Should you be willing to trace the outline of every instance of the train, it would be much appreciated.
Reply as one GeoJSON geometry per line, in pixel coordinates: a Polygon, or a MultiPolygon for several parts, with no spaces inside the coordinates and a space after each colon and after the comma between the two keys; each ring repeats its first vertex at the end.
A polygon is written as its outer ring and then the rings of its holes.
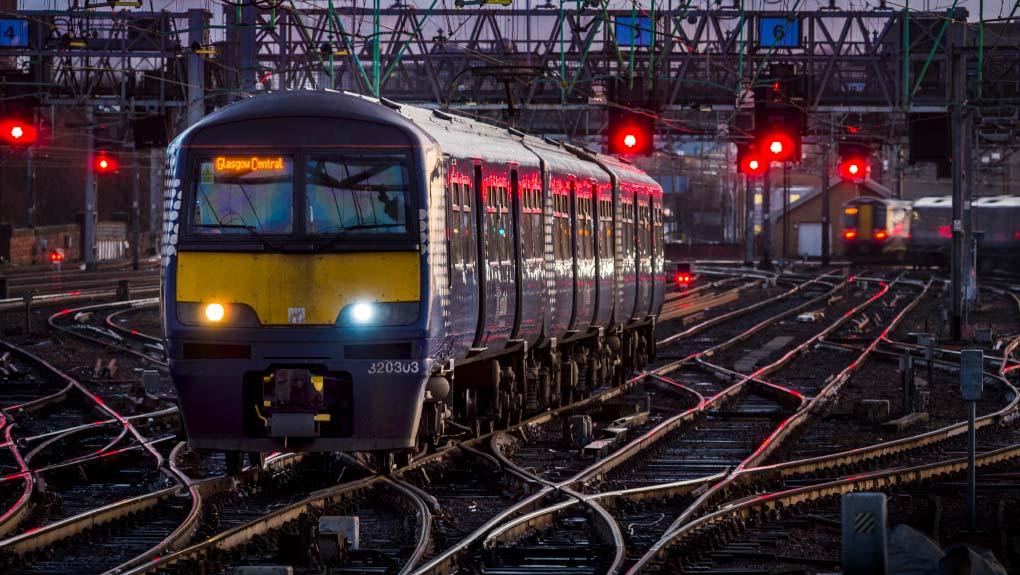
{"type": "MultiPolygon", "coordinates": [[[[852,199],[843,205],[842,239],[846,256],[853,262],[866,263],[903,263],[924,266],[948,267],[952,238],[952,198],[946,197],[922,197],[911,202],[886,198],[864,197],[852,199]]],[[[1018,270],[1020,264],[1020,196],[995,196],[976,199],[972,203],[972,222],[977,248],[979,270],[988,271],[999,269],[1018,270]]]]}
{"type": "Polygon", "coordinates": [[[228,453],[228,463],[278,450],[361,452],[403,456],[426,449],[448,433],[479,433],[590,394],[597,386],[618,384],[655,357],[655,324],[665,293],[662,188],[629,162],[584,148],[447,113],[344,92],[286,91],[254,96],[211,113],[176,137],[167,148],[160,310],[170,369],[189,445],[228,453]]]}

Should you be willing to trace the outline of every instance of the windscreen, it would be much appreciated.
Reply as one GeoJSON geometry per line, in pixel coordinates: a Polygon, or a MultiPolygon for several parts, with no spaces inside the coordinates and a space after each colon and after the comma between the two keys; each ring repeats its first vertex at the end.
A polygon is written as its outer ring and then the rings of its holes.
{"type": "Polygon", "coordinates": [[[286,156],[218,156],[200,161],[191,230],[195,234],[227,234],[231,233],[288,234],[293,231],[293,159],[286,156]]]}
{"type": "Polygon", "coordinates": [[[366,155],[336,156],[310,156],[305,163],[305,191],[307,206],[306,230],[310,234],[324,235],[345,234],[408,234],[409,183],[406,157],[401,155],[366,155]]]}

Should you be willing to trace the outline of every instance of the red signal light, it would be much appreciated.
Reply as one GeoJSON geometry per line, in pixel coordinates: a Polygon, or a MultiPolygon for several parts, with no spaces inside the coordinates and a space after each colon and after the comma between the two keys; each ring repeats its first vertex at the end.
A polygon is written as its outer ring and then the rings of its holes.
{"type": "Polygon", "coordinates": [[[64,261],[65,257],[64,253],[59,250],[51,250],[49,254],[49,260],[53,263],[58,263],[64,261]]]}
{"type": "Polygon", "coordinates": [[[17,120],[5,120],[0,123],[0,136],[6,143],[17,145],[29,145],[34,143],[37,138],[37,129],[29,123],[17,120]]]}
{"type": "Polygon", "coordinates": [[[608,152],[612,154],[627,155],[650,155],[654,153],[655,117],[624,109],[614,108],[609,111],[609,120],[607,132],[608,140],[608,152]]]}
{"type": "Polygon", "coordinates": [[[681,273],[677,273],[674,279],[675,283],[676,283],[682,286],[687,286],[692,278],[689,274],[681,273]]]}
{"type": "Polygon", "coordinates": [[[794,155],[795,143],[791,135],[783,132],[778,132],[767,135],[763,142],[765,150],[771,161],[788,161],[795,160],[794,155]]]}
{"type": "Polygon", "coordinates": [[[843,160],[840,164],[839,169],[841,178],[848,181],[854,181],[859,182],[866,179],[868,171],[868,164],[866,160],[858,158],[851,158],[843,160]]]}
{"type": "Polygon", "coordinates": [[[102,174],[115,172],[118,169],[119,165],[115,157],[109,156],[104,153],[97,156],[94,163],[95,171],[102,174]]]}
{"type": "Polygon", "coordinates": [[[738,148],[738,168],[741,173],[750,176],[755,176],[763,174],[769,163],[759,154],[754,146],[743,146],[738,148]]]}

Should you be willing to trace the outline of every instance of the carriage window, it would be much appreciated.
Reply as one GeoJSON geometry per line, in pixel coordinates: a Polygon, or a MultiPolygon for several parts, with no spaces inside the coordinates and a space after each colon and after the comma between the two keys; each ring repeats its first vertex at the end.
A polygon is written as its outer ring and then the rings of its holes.
{"type": "Polygon", "coordinates": [[[252,232],[263,234],[290,234],[293,228],[293,171],[292,158],[283,156],[267,157],[221,157],[200,161],[198,179],[194,200],[194,216],[191,222],[191,231],[198,234],[244,234],[252,232]]]}
{"type": "Polygon", "coordinates": [[[408,209],[410,197],[406,158],[402,156],[361,156],[341,157],[310,157],[305,166],[308,232],[312,234],[333,234],[344,233],[367,234],[406,234],[408,230],[408,209]]]}
{"type": "Polygon", "coordinates": [[[451,185],[449,197],[450,209],[450,221],[448,222],[449,236],[449,243],[451,250],[450,256],[455,264],[460,264],[463,260],[463,254],[461,250],[460,217],[460,184],[454,181],[451,185]]]}
{"type": "Polygon", "coordinates": [[[471,188],[469,183],[462,183],[462,198],[463,202],[461,208],[461,224],[463,246],[462,247],[465,263],[469,264],[474,263],[474,249],[471,231],[473,229],[472,214],[473,197],[471,193],[471,188]]]}

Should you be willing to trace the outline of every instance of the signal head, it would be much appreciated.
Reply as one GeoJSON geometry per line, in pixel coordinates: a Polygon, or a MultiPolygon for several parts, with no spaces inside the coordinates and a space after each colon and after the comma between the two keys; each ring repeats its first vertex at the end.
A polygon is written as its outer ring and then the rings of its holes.
{"type": "Polygon", "coordinates": [[[37,136],[37,130],[31,123],[18,120],[5,120],[0,123],[0,139],[9,144],[16,145],[30,145],[36,142],[37,136]]]}
{"type": "Polygon", "coordinates": [[[858,158],[850,158],[844,160],[840,163],[839,170],[841,178],[848,181],[861,182],[867,177],[868,167],[866,160],[858,158]]]}
{"type": "Polygon", "coordinates": [[[609,121],[607,129],[608,143],[607,149],[608,153],[628,156],[637,155],[650,155],[654,154],[655,128],[655,117],[620,108],[612,108],[609,112],[609,121]]]}
{"type": "Polygon", "coordinates": [[[104,152],[102,152],[94,159],[94,168],[97,173],[104,174],[116,172],[119,167],[117,159],[113,156],[108,155],[104,152]]]}

